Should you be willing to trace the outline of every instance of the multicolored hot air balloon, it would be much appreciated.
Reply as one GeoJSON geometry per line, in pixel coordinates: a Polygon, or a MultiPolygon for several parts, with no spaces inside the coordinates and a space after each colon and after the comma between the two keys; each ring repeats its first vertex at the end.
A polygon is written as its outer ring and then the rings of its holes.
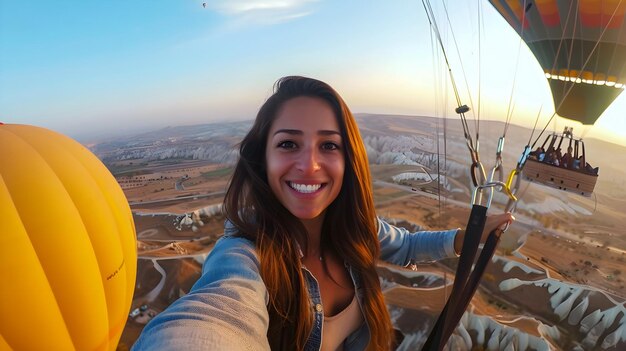
{"type": "Polygon", "coordinates": [[[119,185],[103,164],[87,149],[74,140],[46,129],[26,125],[0,124],[0,233],[2,240],[0,247],[0,350],[115,350],[128,317],[135,284],[137,255],[134,223],[128,203],[119,185]]]}
{"type": "Polygon", "coordinates": [[[543,69],[549,82],[557,115],[578,121],[586,125],[593,124],[624,89],[626,82],[626,22],[624,17],[626,10],[626,1],[618,0],[489,0],[495,8],[518,33],[533,53],[543,69]]]}

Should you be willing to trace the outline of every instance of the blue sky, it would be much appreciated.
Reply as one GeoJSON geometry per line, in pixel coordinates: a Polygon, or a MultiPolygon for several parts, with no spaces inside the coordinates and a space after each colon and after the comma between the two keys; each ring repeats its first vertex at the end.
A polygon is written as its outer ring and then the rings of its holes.
{"type": "MultiPolygon", "coordinates": [[[[281,76],[295,74],[312,76],[327,81],[341,93],[354,112],[432,115],[442,115],[445,106],[454,108],[454,102],[441,100],[447,78],[440,73],[441,65],[433,63],[434,52],[429,27],[421,1],[305,0],[275,0],[49,1],[0,0],[0,122],[38,125],[62,132],[85,142],[109,136],[168,126],[218,121],[252,119],[260,105],[270,93],[273,82],[281,76]]],[[[526,47],[522,45],[517,67],[519,39],[487,1],[473,2],[451,0],[448,5],[453,26],[446,22],[439,2],[433,1],[442,27],[453,29],[459,43],[469,87],[476,104],[479,85],[481,93],[481,119],[503,120],[513,90],[515,113],[512,123],[531,126],[540,108],[544,124],[553,110],[549,89],[540,67],[526,47]],[[482,7],[484,26],[478,51],[478,3],[482,7]]],[[[626,119],[620,111],[626,110],[626,94],[622,94],[592,128],[576,127],[587,137],[602,138],[626,145],[626,119]]],[[[467,102],[465,82],[449,32],[444,33],[456,79],[467,102]]],[[[559,118],[556,128],[573,124],[559,118]]]]}

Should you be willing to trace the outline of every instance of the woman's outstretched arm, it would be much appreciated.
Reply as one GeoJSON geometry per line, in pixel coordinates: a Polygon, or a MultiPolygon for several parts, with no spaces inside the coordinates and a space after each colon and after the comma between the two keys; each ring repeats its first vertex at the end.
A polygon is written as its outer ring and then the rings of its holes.
{"type": "Polygon", "coordinates": [[[188,294],[180,298],[149,322],[133,347],[133,351],[148,350],[269,350],[267,331],[269,320],[267,309],[267,291],[259,273],[259,263],[252,243],[246,239],[226,236],[219,240],[205,262],[202,275],[188,294]]]}

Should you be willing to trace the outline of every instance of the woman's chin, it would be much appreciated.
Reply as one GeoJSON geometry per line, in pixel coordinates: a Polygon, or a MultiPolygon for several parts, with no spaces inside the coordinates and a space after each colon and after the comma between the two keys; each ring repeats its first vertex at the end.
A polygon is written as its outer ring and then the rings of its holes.
{"type": "Polygon", "coordinates": [[[290,211],[295,217],[302,221],[311,221],[323,219],[323,215],[325,211],[317,211],[311,210],[307,211],[299,210],[297,211],[290,211]]]}

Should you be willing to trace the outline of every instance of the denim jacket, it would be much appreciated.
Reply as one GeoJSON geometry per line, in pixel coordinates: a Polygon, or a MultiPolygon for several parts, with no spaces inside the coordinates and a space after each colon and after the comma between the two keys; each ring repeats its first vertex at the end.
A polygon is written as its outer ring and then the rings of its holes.
{"type": "MultiPolygon", "coordinates": [[[[266,334],[270,323],[267,308],[269,298],[259,270],[259,260],[256,254],[254,243],[246,239],[234,236],[235,228],[227,222],[224,235],[217,243],[205,261],[202,274],[188,294],[180,298],[148,323],[131,350],[270,350],[266,334]]],[[[409,232],[405,229],[393,226],[379,219],[378,228],[382,260],[399,265],[407,265],[412,261],[427,261],[456,256],[453,243],[457,230],[409,232]]],[[[312,331],[304,350],[316,351],[320,349],[323,326],[323,311],[319,288],[316,280],[306,268],[302,267],[308,288],[315,319],[312,331]]],[[[344,351],[364,350],[369,342],[368,324],[364,323],[344,341],[344,351]]],[[[362,309],[363,292],[358,274],[347,266],[356,289],[357,300],[362,309]]]]}

